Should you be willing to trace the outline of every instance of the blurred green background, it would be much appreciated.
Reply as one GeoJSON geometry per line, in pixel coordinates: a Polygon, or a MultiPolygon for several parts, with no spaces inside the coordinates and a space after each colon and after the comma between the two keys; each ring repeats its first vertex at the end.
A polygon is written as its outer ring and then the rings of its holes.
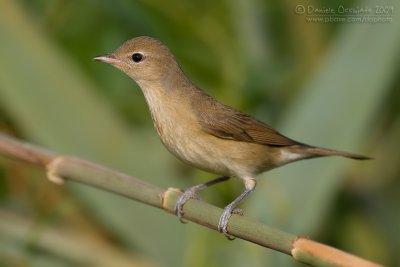
{"type": "MultiPolygon", "coordinates": [[[[398,1],[272,1],[252,0],[244,1],[80,0],[5,0],[0,2],[0,131],[66,154],[74,155],[103,164],[163,187],[187,187],[215,177],[186,166],[165,151],[155,133],[143,96],[136,84],[118,70],[91,60],[94,56],[111,52],[126,40],[141,35],[148,35],[159,39],[169,46],[186,72],[194,82],[218,99],[267,122],[285,134],[302,142],[369,155],[376,159],[361,163],[340,158],[318,159],[296,163],[261,175],[257,190],[242,206],[246,214],[287,232],[305,236],[389,266],[400,266],[400,178],[400,5],[398,1]],[[306,14],[296,14],[296,6],[337,9],[341,4],[347,7],[389,7],[384,15],[392,19],[386,23],[339,23],[307,22],[306,14]]],[[[83,185],[69,183],[61,187],[48,182],[43,171],[30,165],[0,156],[0,266],[289,266],[302,266],[286,255],[239,240],[228,242],[224,236],[192,223],[180,224],[176,218],[159,210],[83,185]]],[[[204,199],[223,208],[243,189],[240,181],[233,180],[201,193],[204,199]]]]}

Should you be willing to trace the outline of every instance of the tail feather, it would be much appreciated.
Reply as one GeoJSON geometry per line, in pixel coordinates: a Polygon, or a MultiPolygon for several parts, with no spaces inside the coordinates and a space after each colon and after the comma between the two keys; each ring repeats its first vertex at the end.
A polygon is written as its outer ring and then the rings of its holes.
{"type": "Polygon", "coordinates": [[[299,146],[293,146],[292,148],[295,150],[299,150],[299,153],[301,150],[303,154],[309,154],[305,157],[307,158],[320,157],[329,156],[340,156],[357,160],[366,160],[373,159],[370,157],[361,155],[347,152],[330,149],[318,147],[315,147],[307,145],[301,145],[299,146]]]}

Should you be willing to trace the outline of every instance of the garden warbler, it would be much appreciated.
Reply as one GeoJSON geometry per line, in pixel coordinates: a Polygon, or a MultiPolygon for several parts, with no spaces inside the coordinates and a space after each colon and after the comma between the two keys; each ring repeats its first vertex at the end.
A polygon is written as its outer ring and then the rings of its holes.
{"type": "Polygon", "coordinates": [[[359,155],[307,145],[288,138],[264,123],[217,101],[192,83],[179,66],[170,50],[158,40],[148,37],[138,37],[127,41],[113,53],[93,58],[96,60],[110,64],[126,73],[130,77],[139,85],[146,99],[157,132],[162,142],[169,151],[178,158],[192,166],[222,176],[209,182],[191,187],[184,191],[178,200],[176,206],[176,214],[182,220],[184,204],[190,199],[195,197],[195,193],[199,190],[226,180],[230,177],[238,177],[244,182],[245,190],[231,203],[225,207],[219,221],[218,229],[229,237],[227,226],[229,219],[236,206],[256,188],[256,176],[263,172],[299,160],[327,156],[341,156],[361,160],[369,158],[359,155]]]}

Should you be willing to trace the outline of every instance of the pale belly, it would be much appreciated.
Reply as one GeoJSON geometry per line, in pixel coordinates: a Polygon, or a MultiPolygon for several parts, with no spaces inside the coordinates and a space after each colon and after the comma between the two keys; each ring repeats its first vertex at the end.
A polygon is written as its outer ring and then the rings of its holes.
{"type": "Polygon", "coordinates": [[[240,178],[249,177],[253,177],[260,173],[275,167],[274,163],[268,160],[271,148],[260,145],[223,139],[198,131],[185,132],[185,130],[178,127],[170,137],[161,138],[162,142],[170,152],[183,161],[197,168],[220,175],[229,176],[236,176],[240,178]]]}
{"type": "Polygon", "coordinates": [[[234,175],[230,167],[232,165],[231,160],[229,156],[227,156],[227,152],[223,152],[212,144],[202,138],[195,137],[191,138],[181,138],[177,139],[172,142],[163,142],[169,151],[177,157],[188,164],[203,170],[213,173],[221,175],[229,176],[234,175]]]}
{"type": "Polygon", "coordinates": [[[274,148],[257,144],[236,141],[218,138],[207,133],[201,130],[194,115],[186,111],[190,109],[185,102],[164,104],[160,102],[161,97],[154,94],[145,94],[148,101],[154,124],[162,142],[168,150],[178,158],[192,166],[215,174],[227,176],[236,176],[240,178],[253,177],[260,173],[278,166],[271,159],[271,153],[276,152],[274,148]]]}

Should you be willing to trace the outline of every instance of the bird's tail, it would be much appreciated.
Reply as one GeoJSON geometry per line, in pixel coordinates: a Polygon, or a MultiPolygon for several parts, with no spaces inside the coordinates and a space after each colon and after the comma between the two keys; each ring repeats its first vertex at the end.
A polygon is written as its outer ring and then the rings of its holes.
{"type": "Polygon", "coordinates": [[[305,158],[323,157],[328,156],[340,156],[357,160],[364,160],[373,159],[370,157],[361,155],[347,152],[330,149],[305,145],[300,145],[298,146],[293,146],[292,149],[296,150],[303,151],[303,153],[307,155],[305,158]]]}

